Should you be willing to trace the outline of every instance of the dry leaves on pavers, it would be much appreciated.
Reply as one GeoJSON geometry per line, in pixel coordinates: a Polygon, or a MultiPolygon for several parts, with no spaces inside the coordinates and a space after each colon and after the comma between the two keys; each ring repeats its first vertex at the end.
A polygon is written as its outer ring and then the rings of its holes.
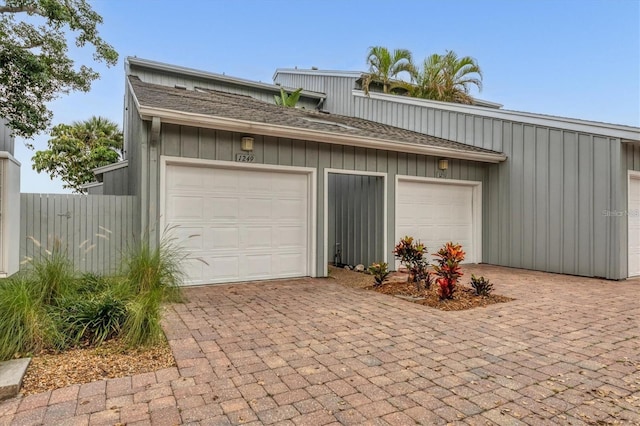
{"type": "Polygon", "coordinates": [[[81,384],[103,379],[122,377],[153,371],[175,366],[175,361],[168,343],[164,343],[155,347],[131,349],[127,349],[120,341],[112,340],[97,348],[88,348],[74,349],[58,353],[45,353],[34,355],[24,378],[21,393],[27,395],[48,391],[76,384],[81,384]]]}

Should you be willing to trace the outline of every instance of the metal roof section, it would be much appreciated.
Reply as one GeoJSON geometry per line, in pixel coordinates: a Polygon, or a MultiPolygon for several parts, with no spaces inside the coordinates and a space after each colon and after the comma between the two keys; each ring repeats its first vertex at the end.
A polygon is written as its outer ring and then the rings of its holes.
{"type": "MultiPolygon", "coordinates": [[[[335,77],[345,77],[356,78],[356,82],[361,83],[364,75],[369,73],[368,72],[358,71],[344,71],[330,70],[286,68],[277,68],[272,78],[275,82],[278,74],[290,74],[309,75],[335,77]]],[[[503,107],[503,104],[472,97],[474,105],[498,109],[503,107]]],[[[402,80],[391,80],[397,82],[407,82],[402,80]]]]}
{"type": "Polygon", "coordinates": [[[122,168],[127,167],[128,165],[128,160],[124,160],[119,162],[113,163],[108,165],[95,168],[92,170],[95,176],[96,175],[102,174],[104,173],[122,168]]]}
{"type": "MultiPolygon", "coordinates": [[[[297,88],[289,88],[274,84],[265,83],[234,77],[232,77],[221,74],[205,71],[139,58],[135,57],[127,57],[125,61],[125,69],[128,76],[131,72],[131,66],[145,68],[194,77],[209,80],[213,80],[229,84],[255,88],[279,94],[281,88],[291,91],[297,90],[297,88]]],[[[304,90],[300,93],[307,98],[322,99],[326,98],[326,94],[318,92],[304,90]]]]}
{"type": "Polygon", "coordinates": [[[331,70],[309,69],[287,68],[279,68],[274,71],[273,80],[275,80],[278,74],[289,74],[312,75],[320,76],[337,77],[356,78],[360,78],[366,72],[357,71],[331,70]]]}
{"type": "Polygon", "coordinates": [[[549,115],[483,107],[478,105],[468,105],[444,102],[371,92],[367,95],[362,90],[353,90],[352,94],[357,97],[376,99],[449,111],[471,114],[475,115],[550,127],[580,132],[620,138],[624,141],[640,141],[640,127],[593,121],[549,115]]]}
{"type": "Polygon", "coordinates": [[[145,120],[152,120],[155,116],[163,122],[198,127],[205,127],[237,132],[306,140],[387,150],[495,163],[506,160],[506,156],[501,153],[387,125],[359,118],[328,114],[310,110],[282,107],[255,99],[249,96],[225,93],[211,89],[205,93],[142,82],[138,77],[128,76],[128,83],[141,118],[145,120]]]}

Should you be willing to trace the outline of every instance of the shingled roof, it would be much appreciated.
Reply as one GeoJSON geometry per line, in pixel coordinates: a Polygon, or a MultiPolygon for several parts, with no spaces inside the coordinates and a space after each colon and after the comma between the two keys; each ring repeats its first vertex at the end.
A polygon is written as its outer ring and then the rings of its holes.
{"type": "MultiPolygon", "coordinates": [[[[143,107],[224,118],[249,122],[274,125],[333,134],[348,135],[386,141],[393,141],[404,144],[412,144],[470,153],[502,155],[497,152],[407,130],[363,119],[294,108],[286,108],[255,99],[249,96],[228,93],[207,89],[187,90],[143,82],[136,76],[128,76],[129,82],[139,105],[143,107]]],[[[403,151],[399,145],[398,150],[403,151]]]]}

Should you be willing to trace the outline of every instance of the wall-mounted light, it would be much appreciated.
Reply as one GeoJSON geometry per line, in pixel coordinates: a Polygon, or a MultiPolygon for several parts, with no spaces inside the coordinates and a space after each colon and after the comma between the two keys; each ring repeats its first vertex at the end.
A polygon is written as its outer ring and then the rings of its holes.
{"type": "Polygon", "coordinates": [[[446,171],[448,168],[448,160],[446,159],[440,159],[438,162],[438,168],[443,171],[446,171]]]}
{"type": "Polygon", "coordinates": [[[251,151],[253,150],[253,146],[254,138],[252,137],[242,137],[241,142],[241,149],[244,151],[251,151]]]}

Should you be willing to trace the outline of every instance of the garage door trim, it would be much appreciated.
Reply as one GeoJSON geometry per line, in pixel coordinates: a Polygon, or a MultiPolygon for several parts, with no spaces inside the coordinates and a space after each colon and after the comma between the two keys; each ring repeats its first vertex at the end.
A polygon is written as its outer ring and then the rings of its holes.
{"type": "Polygon", "coordinates": [[[397,240],[403,237],[398,235],[398,194],[399,185],[400,181],[409,181],[425,183],[431,183],[443,185],[462,186],[467,186],[472,188],[472,235],[474,248],[473,253],[467,252],[467,260],[473,263],[482,263],[482,182],[476,181],[448,179],[421,177],[402,175],[396,175],[395,188],[394,234],[397,240]]]}
{"type": "Polygon", "coordinates": [[[317,260],[316,256],[317,252],[316,246],[317,242],[317,212],[316,208],[317,190],[316,168],[289,166],[244,163],[238,163],[230,161],[218,160],[211,160],[166,156],[160,156],[160,179],[159,204],[160,217],[159,221],[161,230],[165,230],[166,206],[166,170],[168,165],[189,166],[205,167],[209,168],[242,170],[259,171],[271,171],[283,173],[300,174],[306,174],[308,183],[308,240],[307,271],[311,277],[317,277],[317,260]]]}
{"type": "Polygon", "coordinates": [[[631,180],[640,180],[640,172],[636,171],[628,170],[627,191],[627,219],[626,224],[627,230],[626,234],[627,240],[626,244],[627,254],[627,277],[631,278],[633,277],[637,277],[640,275],[632,274],[630,268],[631,253],[629,245],[630,241],[629,234],[630,236],[629,221],[633,214],[640,214],[640,212],[633,211],[630,205],[631,193],[631,180]]]}

